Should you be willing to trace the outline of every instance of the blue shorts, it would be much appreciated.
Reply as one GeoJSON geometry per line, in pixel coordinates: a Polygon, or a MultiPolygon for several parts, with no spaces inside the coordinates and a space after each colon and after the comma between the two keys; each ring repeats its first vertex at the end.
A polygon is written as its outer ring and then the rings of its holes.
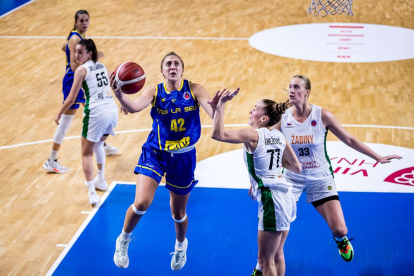
{"type": "MultiPolygon", "coordinates": [[[[64,102],[69,95],[73,84],[74,79],[74,75],[70,74],[65,74],[65,75],[63,79],[63,87],[62,92],[63,90],[64,102]]],[[[81,103],[85,103],[86,102],[83,90],[81,89],[79,92],[74,104],[69,108],[72,109],[78,109],[81,103]]]]}
{"type": "Polygon", "coordinates": [[[142,153],[139,159],[138,164],[135,168],[134,173],[137,174],[142,174],[152,178],[159,183],[164,175],[165,173],[166,183],[166,188],[178,195],[185,195],[189,193],[198,182],[199,181],[194,179],[194,173],[196,166],[196,152],[195,148],[189,152],[181,153],[172,153],[153,148],[145,143],[142,148],[142,153]]]}

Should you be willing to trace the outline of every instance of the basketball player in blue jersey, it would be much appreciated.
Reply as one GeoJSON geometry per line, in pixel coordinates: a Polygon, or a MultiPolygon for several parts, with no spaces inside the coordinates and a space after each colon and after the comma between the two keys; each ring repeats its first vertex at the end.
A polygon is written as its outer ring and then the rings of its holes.
{"type": "Polygon", "coordinates": [[[190,193],[198,181],[194,179],[194,172],[196,164],[196,155],[195,144],[200,137],[201,129],[199,110],[201,106],[212,118],[213,112],[209,104],[210,96],[204,87],[183,79],[184,63],[176,53],[172,52],[165,56],[161,63],[161,72],[166,82],[146,88],[140,97],[133,102],[118,89],[113,74],[111,78],[111,85],[122,106],[122,111],[131,113],[140,112],[151,104],[151,116],[153,120],[152,130],[142,148],[142,152],[135,170],[137,175],[135,201],[127,210],[122,231],[116,241],[116,251],[114,255],[114,263],[121,268],[127,268],[129,264],[128,248],[132,232],[151,204],[160,181],[165,174],[166,187],[170,192],[170,204],[172,217],[175,222],[176,237],[175,248],[171,262],[171,270],[180,270],[186,263],[186,253],[188,242],[186,235],[188,220],[186,208],[190,193]]]}
{"type": "MultiPolygon", "coordinates": [[[[80,65],[76,60],[75,55],[75,48],[78,42],[85,39],[86,32],[89,26],[89,13],[85,10],[78,10],[75,15],[75,23],[73,29],[69,34],[67,41],[62,48],[66,54],[66,64],[65,75],[63,79],[63,97],[65,101],[69,94],[74,80],[74,73],[80,65]]],[[[85,103],[84,91],[80,90],[75,102],[62,116],[60,123],[57,128],[54,137],[52,149],[49,157],[43,166],[48,171],[56,173],[66,173],[70,170],[60,164],[57,159],[57,155],[64,138],[80,105],[85,103]]],[[[111,147],[107,147],[112,154],[117,152],[118,149],[111,147]]],[[[102,151],[105,156],[105,152],[104,147],[101,149],[97,147],[97,151],[101,152],[102,151]]],[[[98,51],[98,59],[103,57],[103,53],[98,51]]],[[[96,156],[99,156],[103,153],[97,153],[96,156]]]]}

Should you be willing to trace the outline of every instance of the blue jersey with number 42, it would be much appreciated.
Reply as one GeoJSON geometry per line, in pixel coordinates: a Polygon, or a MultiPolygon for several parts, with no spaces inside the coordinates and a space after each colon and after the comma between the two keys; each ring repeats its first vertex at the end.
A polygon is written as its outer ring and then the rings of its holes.
{"type": "Polygon", "coordinates": [[[186,147],[194,145],[200,137],[201,131],[201,126],[199,112],[199,104],[196,99],[191,90],[190,83],[188,80],[183,80],[179,89],[174,91],[169,92],[165,83],[158,84],[156,90],[156,95],[152,104],[151,115],[153,120],[152,129],[147,141],[149,145],[160,150],[173,151],[179,150],[186,147]]]}

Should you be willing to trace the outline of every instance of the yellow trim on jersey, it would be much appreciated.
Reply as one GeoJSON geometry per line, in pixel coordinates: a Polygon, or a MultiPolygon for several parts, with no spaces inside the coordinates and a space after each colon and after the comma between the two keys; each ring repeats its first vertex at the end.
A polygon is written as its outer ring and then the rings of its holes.
{"type": "MultiPolygon", "coordinates": [[[[165,90],[167,94],[171,94],[170,93],[167,88],[165,81],[163,85],[165,90]]],[[[182,80],[182,82],[178,90],[179,91],[181,91],[182,88],[184,83],[184,80],[182,80]]]]}
{"type": "Polygon", "coordinates": [[[158,137],[160,150],[162,150],[161,142],[160,135],[160,131],[158,121],[157,119],[158,134],[158,137]]]}
{"type": "Polygon", "coordinates": [[[192,82],[189,81],[189,85],[191,94],[193,98],[196,102],[199,107],[200,105],[197,100],[194,94],[193,93],[191,86],[192,82]]]}
{"type": "Polygon", "coordinates": [[[72,30],[72,33],[77,33],[84,39],[86,38],[80,34],[77,30],[72,30]]]}
{"type": "Polygon", "coordinates": [[[195,180],[193,179],[190,184],[186,187],[182,187],[173,185],[173,184],[167,182],[165,183],[173,187],[178,188],[184,189],[190,187],[195,180]]]}
{"type": "Polygon", "coordinates": [[[140,166],[142,165],[138,165],[135,167],[141,167],[141,168],[150,170],[155,173],[161,177],[164,177],[161,175],[156,171],[148,167],[140,166]]]}
{"type": "Polygon", "coordinates": [[[155,95],[152,106],[155,106],[157,96],[158,90],[158,86],[157,84],[156,89],[155,95]]]}

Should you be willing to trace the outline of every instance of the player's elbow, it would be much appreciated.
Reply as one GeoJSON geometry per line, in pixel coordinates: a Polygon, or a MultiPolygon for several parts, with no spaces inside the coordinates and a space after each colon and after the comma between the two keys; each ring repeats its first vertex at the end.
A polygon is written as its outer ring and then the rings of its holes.
{"type": "Polygon", "coordinates": [[[219,141],[219,136],[215,133],[213,132],[211,136],[212,139],[215,140],[219,141]]]}
{"type": "Polygon", "coordinates": [[[222,141],[222,136],[220,132],[218,131],[213,131],[211,137],[213,140],[222,141]]]}
{"type": "Polygon", "coordinates": [[[73,105],[75,103],[76,99],[69,96],[65,101],[65,103],[69,103],[67,104],[73,105]]]}

